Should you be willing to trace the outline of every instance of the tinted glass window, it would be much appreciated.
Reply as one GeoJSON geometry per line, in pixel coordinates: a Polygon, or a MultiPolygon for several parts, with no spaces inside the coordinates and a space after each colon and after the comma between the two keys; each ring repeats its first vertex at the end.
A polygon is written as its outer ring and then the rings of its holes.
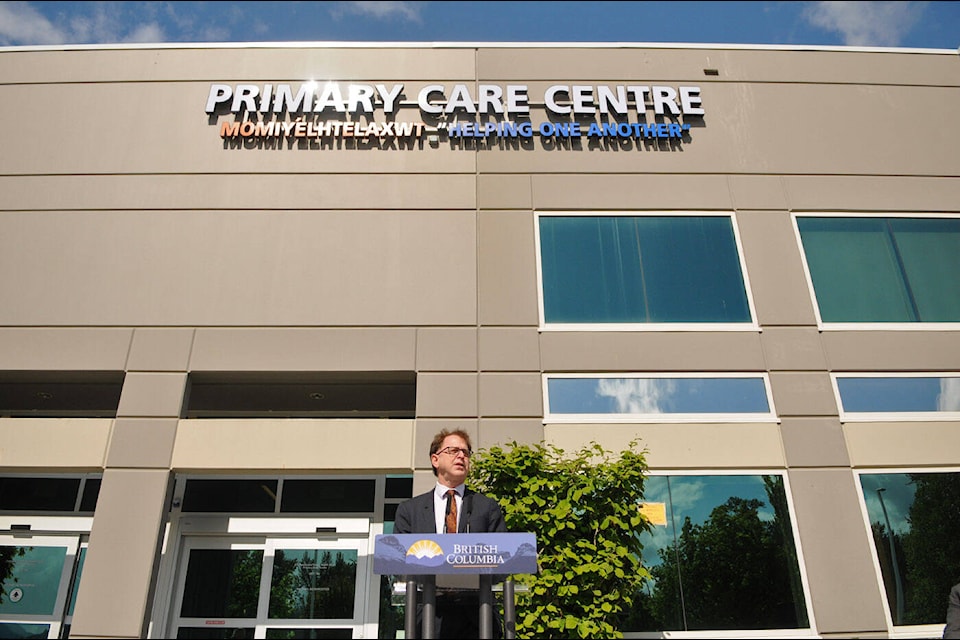
{"type": "Polygon", "coordinates": [[[860,475],[860,482],[892,620],[897,625],[944,624],[949,591],[960,579],[960,508],[960,473],[865,473],[860,475]]]}
{"type": "Polygon", "coordinates": [[[269,513],[275,511],[278,486],[278,479],[246,479],[232,480],[210,479],[190,479],[186,483],[181,509],[186,512],[252,512],[269,513]]]}
{"type": "Polygon", "coordinates": [[[77,505],[78,492],[81,484],[81,478],[56,478],[15,477],[0,477],[0,510],[17,511],[74,511],[77,505]]]}
{"type": "Polygon", "coordinates": [[[703,476],[650,476],[646,482],[644,495],[647,503],[663,516],[652,520],[653,532],[644,534],[643,560],[653,577],[636,599],[635,606],[623,628],[630,631],[684,631],[794,629],[810,627],[783,480],[777,475],[703,476]]]}
{"type": "Polygon", "coordinates": [[[798,217],[797,222],[821,317],[824,322],[960,322],[960,288],[955,285],[960,272],[960,219],[933,218],[819,217],[798,217]]]}
{"type": "Polygon", "coordinates": [[[845,412],[881,413],[885,412],[900,413],[943,413],[960,411],[960,377],[921,376],[899,377],[875,376],[867,377],[837,376],[837,385],[843,408],[845,412]]]}
{"type": "Polygon", "coordinates": [[[573,415],[581,417],[627,416],[725,414],[766,414],[770,411],[764,379],[760,377],[717,377],[713,378],[665,377],[626,378],[606,377],[549,377],[547,381],[548,413],[552,415],[573,415]]]}
{"type": "Polygon", "coordinates": [[[724,216],[542,216],[539,222],[544,322],[549,323],[748,323],[751,318],[731,217],[724,216]]]}
{"type": "Polygon", "coordinates": [[[286,479],[283,484],[281,504],[281,512],[341,512],[345,513],[362,512],[373,512],[375,505],[375,481],[371,479],[308,479],[302,480],[286,479]]]}

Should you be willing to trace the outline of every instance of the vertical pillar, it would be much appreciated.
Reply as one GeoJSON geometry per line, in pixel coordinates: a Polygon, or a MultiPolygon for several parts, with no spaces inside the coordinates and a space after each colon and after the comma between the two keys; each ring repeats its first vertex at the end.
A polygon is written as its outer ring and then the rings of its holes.
{"type": "Polygon", "coordinates": [[[111,439],[72,622],[71,638],[144,638],[147,634],[171,483],[170,463],[186,385],[186,372],[193,332],[187,329],[137,329],[131,344],[126,375],[111,439]]]}

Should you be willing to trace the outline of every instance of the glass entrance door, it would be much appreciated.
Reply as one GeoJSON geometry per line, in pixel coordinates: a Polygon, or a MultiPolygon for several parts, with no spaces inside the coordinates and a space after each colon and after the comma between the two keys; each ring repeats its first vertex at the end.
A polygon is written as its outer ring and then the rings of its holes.
{"type": "Polygon", "coordinates": [[[73,598],[85,548],[81,548],[80,537],[76,535],[55,536],[51,535],[1,534],[0,539],[0,638],[68,638],[73,598]]]}
{"type": "Polygon", "coordinates": [[[342,638],[363,637],[367,621],[368,582],[367,557],[368,539],[319,534],[310,538],[279,536],[184,536],[178,571],[172,630],[176,638],[342,638]]]}

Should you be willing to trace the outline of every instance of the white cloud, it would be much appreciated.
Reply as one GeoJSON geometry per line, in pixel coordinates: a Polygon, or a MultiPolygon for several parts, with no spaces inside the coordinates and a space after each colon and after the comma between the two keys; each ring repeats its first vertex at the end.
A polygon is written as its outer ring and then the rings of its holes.
{"type": "Polygon", "coordinates": [[[960,378],[952,377],[942,377],[940,383],[940,393],[938,397],[938,411],[960,411],[960,378]]]}
{"type": "Polygon", "coordinates": [[[66,35],[29,4],[25,2],[0,2],[0,46],[11,46],[25,44],[37,44],[42,45],[57,44],[65,42],[66,35]]]}
{"type": "Polygon", "coordinates": [[[813,3],[804,11],[804,17],[811,25],[840,34],[846,46],[898,46],[907,33],[915,26],[926,8],[927,2],[884,2],[826,1],[813,3]]]}
{"type": "Polygon", "coordinates": [[[675,385],[673,381],[668,379],[628,379],[600,378],[597,387],[597,392],[600,396],[613,398],[617,404],[618,413],[643,414],[664,412],[663,401],[669,398],[675,390],[675,385]]]}
{"type": "Polygon", "coordinates": [[[388,1],[351,1],[338,3],[337,7],[333,12],[334,17],[339,17],[345,14],[351,14],[371,17],[375,19],[388,19],[396,17],[405,21],[420,22],[420,2],[388,1]]]}
{"type": "Polygon", "coordinates": [[[0,2],[0,46],[135,42],[140,43],[166,41],[166,35],[158,22],[146,17],[146,9],[151,3],[138,3],[138,13],[131,22],[128,12],[124,10],[123,3],[99,2],[77,4],[84,5],[70,8],[76,12],[69,15],[59,14],[59,19],[43,15],[31,2],[0,2]]]}

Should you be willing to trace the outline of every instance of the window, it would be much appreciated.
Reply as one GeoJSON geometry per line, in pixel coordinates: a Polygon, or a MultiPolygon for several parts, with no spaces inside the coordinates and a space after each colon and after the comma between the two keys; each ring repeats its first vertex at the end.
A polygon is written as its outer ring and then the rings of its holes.
{"type": "Polygon", "coordinates": [[[867,374],[837,374],[833,376],[836,392],[840,400],[841,418],[847,420],[960,419],[960,374],[924,374],[911,375],[867,374]]]}
{"type": "Polygon", "coordinates": [[[644,508],[653,524],[653,531],[643,534],[643,562],[653,576],[644,586],[622,627],[626,632],[735,631],[809,628],[809,618],[784,478],[779,475],[707,475],[651,476],[646,479],[644,508]]]}
{"type": "Polygon", "coordinates": [[[185,481],[182,498],[181,511],[187,512],[228,513],[370,513],[376,509],[376,480],[372,478],[256,478],[231,479],[210,478],[190,478],[185,481]]]}
{"type": "Polygon", "coordinates": [[[936,217],[871,217],[797,216],[797,225],[821,321],[827,323],[931,323],[960,322],[960,288],[956,285],[960,272],[960,218],[936,217]]]}
{"type": "Polygon", "coordinates": [[[66,512],[94,513],[101,484],[101,477],[92,475],[72,476],[42,476],[8,475],[0,477],[0,511],[19,512],[66,512]]]}
{"type": "Polygon", "coordinates": [[[602,215],[553,214],[538,216],[542,324],[555,326],[591,324],[610,329],[624,325],[695,324],[701,328],[704,323],[752,323],[752,317],[733,221],[731,215],[602,215]]]}
{"type": "Polygon", "coordinates": [[[895,626],[914,625],[934,625],[926,637],[940,637],[945,619],[947,601],[951,586],[960,580],[960,508],[960,473],[954,471],[940,472],[861,473],[859,477],[867,518],[882,579],[891,621],[895,626]]]}
{"type": "Polygon", "coordinates": [[[768,381],[765,375],[738,375],[714,374],[710,376],[676,375],[659,374],[655,376],[605,376],[569,374],[549,374],[544,376],[545,386],[545,422],[717,421],[775,420],[768,381]]]}

